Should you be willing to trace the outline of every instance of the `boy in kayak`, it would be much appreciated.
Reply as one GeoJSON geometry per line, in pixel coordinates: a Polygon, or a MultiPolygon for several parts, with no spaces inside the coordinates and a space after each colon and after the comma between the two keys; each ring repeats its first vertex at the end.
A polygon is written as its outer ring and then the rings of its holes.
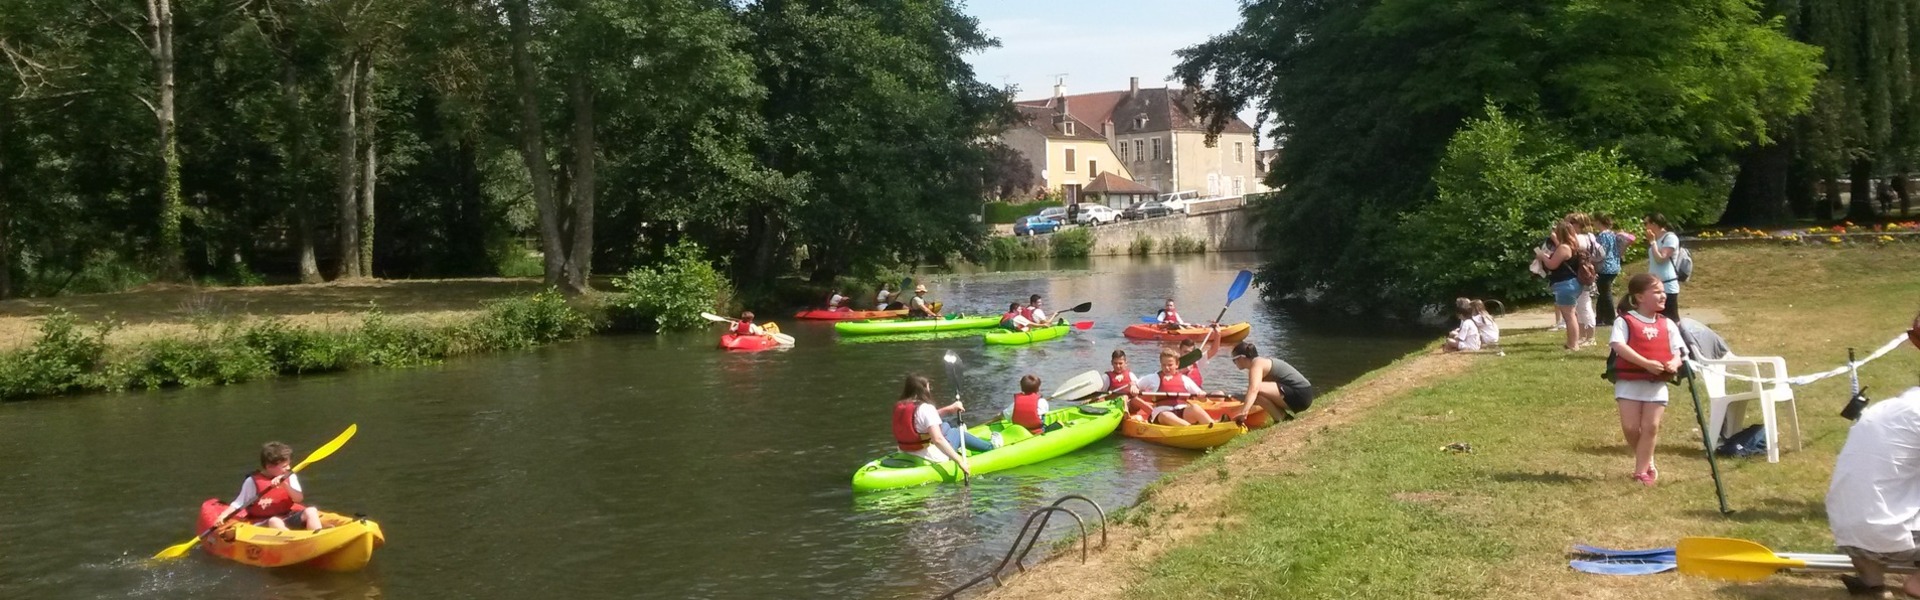
{"type": "Polygon", "coordinates": [[[1037,327],[1049,327],[1053,325],[1053,320],[1044,310],[1042,306],[1043,302],[1043,297],[1039,294],[1030,295],[1029,304],[1024,310],[1026,319],[1032,323],[1037,327]]]}
{"type": "Polygon", "coordinates": [[[970,466],[966,458],[955,448],[963,443],[967,449],[977,453],[995,449],[993,444],[959,428],[946,425],[942,419],[943,415],[964,412],[964,405],[958,401],[942,408],[935,409],[929,379],[917,374],[908,374],[900,398],[896,402],[892,414],[892,433],[899,450],[932,463],[943,463],[950,460],[957,461],[962,471],[970,475],[970,466]]]}
{"type": "Polygon", "coordinates": [[[1026,312],[1017,301],[1010,303],[1006,313],[1003,313],[999,327],[1012,331],[1020,332],[1029,330],[1035,324],[1026,317],[1026,312]]]}
{"type": "Polygon", "coordinates": [[[1116,349],[1111,356],[1111,363],[1112,370],[1106,373],[1107,381],[1106,395],[1110,397],[1123,394],[1129,397],[1127,404],[1129,412],[1136,412],[1145,415],[1151,413],[1152,405],[1141,399],[1137,377],[1129,370],[1127,357],[1124,350],[1116,349]]]}
{"type": "Polygon", "coordinates": [[[317,508],[299,504],[305,498],[297,476],[290,470],[291,447],[276,441],[263,445],[260,455],[260,469],[248,475],[236,497],[214,522],[223,523],[230,517],[281,530],[299,527],[316,532],[322,525],[317,508]]]}
{"type": "MultiPolygon", "coordinates": [[[[1201,372],[1200,363],[1205,360],[1203,353],[1201,360],[1197,360],[1186,368],[1181,370],[1181,373],[1185,375],[1195,383],[1200,385],[1204,385],[1204,380],[1201,372]]],[[[1179,355],[1183,357],[1198,350],[1198,343],[1190,339],[1182,339],[1178,345],[1178,349],[1179,355]]]]}
{"type": "Polygon", "coordinates": [[[826,310],[831,311],[840,311],[851,310],[846,304],[849,298],[841,294],[840,289],[834,287],[831,291],[826,304],[826,310]]]}
{"type": "Polygon", "coordinates": [[[1160,325],[1170,331],[1176,330],[1189,326],[1181,318],[1176,309],[1175,302],[1172,298],[1168,298],[1163,308],[1157,315],[1160,325]]]}
{"type": "Polygon", "coordinates": [[[927,318],[937,318],[939,315],[929,305],[925,297],[927,290],[926,286],[922,285],[916,285],[914,292],[914,297],[909,301],[908,314],[909,317],[927,318]]]}
{"type": "Polygon", "coordinates": [[[1003,415],[1008,421],[1026,428],[1035,435],[1061,428],[1062,424],[1056,423],[1049,424],[1044,422],[1044,415],[1050,411],[1049,403],[1039,393],[1042,383],[1040,377],[1028,373],[1020,381],[1021,393],[1016,395],[1013,402],[1003,411],[1003,415]]]}
{"type": "Polygon", "coordinates": [[[749,336],[764,335],[765,331],[762,327],[754,323],[755,316],[752,311],[744,311],[741,315],[739,320],[731,327],[730,333],[742,336],[749,336]]]}
{"type": "Polygon", "coordinates": [[[1164,425],[1181,426],[1192,424],[1207,424],[1217,422],[1206,411],[1197,406],[1187,403],[1190,396],[1206,394],[1202,388],[1181,372],[1178,365],[1179,353],[1171,348],[1163,348],[1160,354],[1161,371],[1151,380],[1157,393],[1170,395],[1157,396],[1148,417],[1150,421],[1164,425]]]}

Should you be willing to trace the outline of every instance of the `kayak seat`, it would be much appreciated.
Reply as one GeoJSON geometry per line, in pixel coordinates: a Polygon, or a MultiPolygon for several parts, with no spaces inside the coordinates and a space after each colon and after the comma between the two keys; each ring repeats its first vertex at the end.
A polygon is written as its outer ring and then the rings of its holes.
{"type": "Polygon", "coordinates": [[[1079,411],[1084,414],[1097,416],[1107,414],[1111,409],[1104,407],[1087,405],[1079,407],[1079,411]]]}
{"type": "Polygon", "coordinates": [[[878,461],[881,466],[889,468],[911,468],[919,466],[926,462],[916,457],[897,455],[893,455],[878,461]]]}

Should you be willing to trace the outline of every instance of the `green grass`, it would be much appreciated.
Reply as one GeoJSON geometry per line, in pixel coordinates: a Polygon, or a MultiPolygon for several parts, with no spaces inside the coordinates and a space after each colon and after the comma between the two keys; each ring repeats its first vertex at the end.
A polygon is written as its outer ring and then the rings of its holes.
{"type": "MultiPolygon", "coordinates": [[[[1605,348],[1565,354],[1557,332],[1509,333],[1505,356],[1446,357],[1474,363],[1465,371],[1389,400],[1346,426],[1319,434],[1285,474],[1239,478],[1228,503],[1239,525],[1197,538],[1157,559],[1145,580],[1128,591],[1133,598],[1560,598],[1583,594],[1641,598],[1792,598],[1837,595],[1832,580],[1777,577],[1766,584],[1734,586],[1683,577],[1603,578],[1569,572],[1563,551],[1577,541],[1624,548],[1670,545],[1684,535],[1721,535],[1753,539],[1781,551],[1832,552],[1823,506],[1827,480],[1848,424],[1836,416],[1847,395],[1845,376],[1795,389],[1807,438],[1804,451],[1785,450],[1778,465],[1761,458],[1721,461],[1735,515],[1719,515],[1688,395],[1678,387],[1663,426],[1656,461],[1662,467],[1660,487],[1648,489],[1630,481],[1631,458],[1623,447],[1609,385],[1599,379],[1605,348]],[[1474,454],[1440,452],[1451,441],[1472,443],[1474,454]]],[[[1695,254],[1702,277],[1685,289],[1684,306],[1720,308],[1734,320],[1718,328],[1738,354],[1785,356],[1794,375],[1824,370],[1844,362],[1847,345],[1870,351],[1903,329],[1920,307],[1920,247],[1835,249],[1778,247],[1708,248],[1695,254]]],[[[1914,384],[1920,354],[1907,347],[1862,370],[1863,382],[1881,399],[1914,384]]],[[[1135,513],[1165,518],[1166,508],[1143,507],[1135,513]]],[[[1303,435],[1282,425],[1262,435],[1303,435]]],[[[1213,478],[1205,468],[1182,476],[1213,478]]]]}

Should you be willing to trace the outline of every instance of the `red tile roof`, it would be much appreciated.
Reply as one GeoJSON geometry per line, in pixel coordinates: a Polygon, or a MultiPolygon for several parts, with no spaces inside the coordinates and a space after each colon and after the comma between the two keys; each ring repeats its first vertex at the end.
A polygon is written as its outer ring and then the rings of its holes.
{"type": "MultiPolygon", "coordinates": [[[[1184,91],[1161,86],[1161,88],[1142,88],[1136,97],[1125,90],[1072,95],[1066,97],[1069,114],[1076,120],[1099,128],[1109,121],[1114,123],[1116,133],[1125,133],[1174,130],[1203,130],[1205,125],[1186,98],[1184,91]],[[1148,117],[1144,127],[1135,127],[1139,116],[1148,117]]],[[[1045,109],[1050,115],[1055,103],[1055,97],[1035,100],[1020,101],[1015,104],[1024,113],[1034,109],[1045,109]]],[[[1255,134],[1253,127],[1236,116],[1227,123],[1223,133],[1255,134]]]]}
{"type": "Polygon", "coordinates": [[[1081,190],[1085,193],[1127,194],[1157,194],[1156,190],[1138,183],[1112,172],[1103,172],[1081,190]]]}

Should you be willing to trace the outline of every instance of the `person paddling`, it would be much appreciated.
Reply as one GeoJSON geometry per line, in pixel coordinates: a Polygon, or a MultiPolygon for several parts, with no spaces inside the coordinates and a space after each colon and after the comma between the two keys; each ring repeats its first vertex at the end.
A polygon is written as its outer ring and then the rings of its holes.
{"type": "Polygon", "coordinates": [[[1248,373],[1249,387],[1245,394],[1243,405],[1236,418],[1245,417],[1257,403],[1270,414],[1288,421],[1310,408],[1315,392],[1311,382],[1291,365],[1280,359],[1260,357],[1256,346],[1251,342],[1243,341],[1235,346],[1231,354],[1233,365],[1248,373]]]}
{"type": "Polygon", "coordinates": [[[914,297],[910,299],[908,310],[909,317],[930,318],[936,318],[940,315],[932,309],[925,297],[928,291],[925,285],[916,285],[914,292],[914,297]]]}
{"type": "Polygon", "coordinates": [[[976,453],[992,450],[994,445],[960,428],[947,425],[942,419],[943,415],[964,412],[964,405],[958,400],[948,406],[936,409],[932,404],[933,398],[930,381],[920,374],[908,374],[901,393],[892,410],[892,433],[899,450],[932,463],[957,462],[964,473],[971,475],[969,461],[955,447],[964,443],[966,448],[976,453]]]}
{"type": "Polygon", "coordinates": [[[1000,327],[1006,330],[1020,332],[1027,331],[1035,324],[1025,316],[1027,311],[1017,302],[1010,302],[1006,313],[1001,316],[1000,327]]]}
{"type": "Polygon", "coordinates": [[[260,469],[248,475],[236,497],[214,522],[223,523],[232,518],[280,530],[295,528],[316,531],[322,528],[318,508],[303,505],[304,494],[297,475],[291,472],[290,466],[292,450],[288,445],[275,441],[264,444],[260,453],[260,469]]]}
{"type": "Polygon", "coordinates": [[[1189,326],[1181,318],[1176,309],[1175,302],[1172,298],[1168,298],[1162,310],[1157,314],[1157,318],[1162,326],[1170,331],[1181,329],[1189,326]]]}
{"type": "Polygon", "coordinates": [[[1043,297],[1039,294],[1033,294],[1030,297],[1028,306],[1024,308],[1024,316],[1036,327],[1048,327],[1053,325],[1051,317],[1046,313],[1043,307],[1043,297]]]}
{"type": "Polygon", "coordinates": [[[841,294],[841,289],[835,288],[832,289],[826,302],[826,310],[831,311],[844,311],[851,310],[846,303],[851,299],[841,294]]]}
{"type": "Polygon", "coordinates": [[[754,323],[755,316],[752,311],[743,311],[740,316],[739,320],[729,329],[730,333],[741,336],[753,336],[764,335],[766,332],[762,327],[754,323]]]}
{"type": "Polygon", "coordinates": [[[1178,365],[1180,353],[1171,348],[1162,348],[1160,355],[1160,372],[1149,381],[1155,384],[1155,392],[1171,395],[1157,397],[1147,419],[1163,425],[1179,426],[1214,423],[1215,419],[1200,407],[1187,401],[1191,396],[1206,394],[1202,387],[1182,373],[1178,365]]]}
{"type": "Polygon", "coordinates": [[[1020,381],[1021,393],[1015,395],[1013,402],[1004,410],[1003,415],[1008,421],[1025,428],[1032,434],[1037,435],[1063,427],[1060,423],[1044,423],[1044,417],[1050,410],[1049,402],[1039,394],[1042,382],[1038,375],[1026,374],[1020,381]]]}
{"type": "MultiPolygon", "coordinates": [[[[1204,353],[1201,359],[1181,370],[1182,374],[1185,374],[1197,384],[1204,385],[1204,378],[1201,372],[1200,365],[1205,359],[1204,353]]],[[[1178,345],[1178,351],[1181,356],[1185,356],[1193,352],[1199,348],[1199,344],[1191,339],[1182,339],[1178,345]]]]}
{"type": "Polygon", "coordinates": [[[875,310],[892,310],[889,306],[893,295],[890,283],[882,283],[879,289],[876,293],[875,302],[875,310]]]}

